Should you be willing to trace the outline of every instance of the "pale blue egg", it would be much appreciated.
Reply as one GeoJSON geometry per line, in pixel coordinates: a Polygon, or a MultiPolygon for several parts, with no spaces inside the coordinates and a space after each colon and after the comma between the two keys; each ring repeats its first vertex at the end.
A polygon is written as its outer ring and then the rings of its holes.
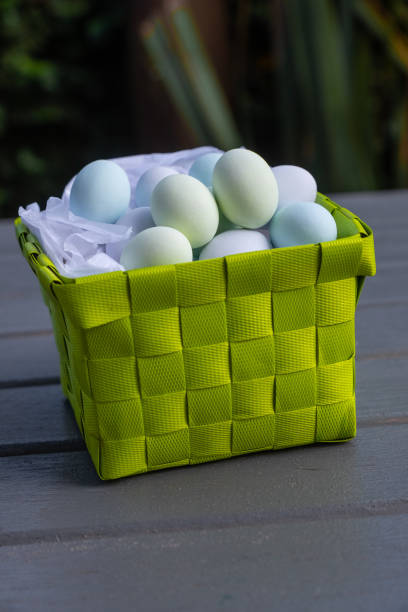
{"type": "Polygon", "coordinates": [[[154,166],[143,173],[139,179],[136,186],[134,199],[136,207],[150,206],[151,202],[151,198],[153,191],[159,182],[166,177],[178,173],[175,169],[167,166],[154,166]]]}
{"type": "Polygon", "coordinates": [[[115,223],[120,216],[125,212],[129,204],[131,190],[129,180],[125,171],[117,163],[107,160],[97,160],[85,166],[74,179],[70,195],[70,209],[76,215],[94,221],[108,223],[115,223]]]}
{"type": "Polygon", "coordinates": [[[275,247],[287,247],[308,244],[315,244],[320,242],[331,241],[337,239],[337,227],[333,216],[322,206],[313,202],[298,202],[289,204],[275,213],[270,223],[269,229],[272,242],[275,247]]]}
{"type": "Polygon", "coordinates": [[[222,153],[214,153],[216,152],[206,154],[198,158],[192,165],[189,171],[189,175],[201,181],[205,185],[209,187],[212,185],[212,180],[214,168],[216,164],[222,155],[222,153]]]}
{"type": "MultiPolygon", "coordinates": [[[[144,230],[155,225],[152,217],[150,207],[139,207],[134,209],[129,209],[117,220],[116,225],[120,225],[132,228],[132,237],[144,230]]],[[[106,253],[111,257],[117,261],[119,261],[122,252],[129,239],[121,241],[106,244],[106,253]]]]}

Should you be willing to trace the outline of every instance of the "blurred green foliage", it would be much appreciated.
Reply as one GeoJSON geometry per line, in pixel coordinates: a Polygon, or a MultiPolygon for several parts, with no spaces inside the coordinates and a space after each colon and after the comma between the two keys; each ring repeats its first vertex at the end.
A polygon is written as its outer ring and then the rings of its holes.
{"type": "MultiPolygon", "coordinates": [[[[168,41],[159,17],[155,20],[157,37],[145,35],[146,66],[149,55],[155,68],[150,72],[159,105],[163,94],[171,98],[175,109],[190,126],[197,145],[210,143],[225,148],[242,144],[259,152],[272,164],[291,163],[302,165],[314,173],[321,191],[408,187],[408,6],[406,0],[224,0],[230,25],[225,33],[230,59],[230,108],[200,39],[200,24],[169,6],[173,32],[168,41]],[[169,52],[172,37],[178,39],[177,52],[169,52]]],[[[150,149],[148,142],[136,142],[131,126],[135,119],[132,104],[135,94],[143,102],[144,83],[129,83],[133,60],[127,35],[142,36],[138,24],[128,25],[132,0],[0,0],[0,215],[14,216],[18,206],[37,200],[43,205],[49,195],[59,195],[66,181],[86,163],[94,159],[124,155],[150,149]]],[[[148,107],[140,121],[149,121],[148,107]]],[[[150,0],[133,0],[138,3],[148,6],[150,0]]],[[[178,148],[178,143],[168,142],[169,147],[178,148]]]]}
{"type": "Polygon", "coordinates": [[[123,5],[107,0],[51,0],[39,2],[31,0],[0,0],[0,138],[1,146],[0,169],[0,214],[14,216],[18,206],[37,200],[43,204],[48,196],[60,194],[65,183],[84,164],[96,158],[123,154],[128,143],[126,119],[129,114],[126,104],[126,48],[123,38],[123,5]]]}
{"type": "Polygon", "coordinates": [[[249,10],[246,0],[232,0],[231,5],[239,23],[235,33],[235,48],[246,60],[237,62],[237,87],[244,92],[239,110],[239,123],[245,143],[266,155],[272,164],[293,163],[304,166],[313,172],[322,191],[393,188],[408,186],[408,8],[406,0],[272,0],[252,0],[249,10]]]}

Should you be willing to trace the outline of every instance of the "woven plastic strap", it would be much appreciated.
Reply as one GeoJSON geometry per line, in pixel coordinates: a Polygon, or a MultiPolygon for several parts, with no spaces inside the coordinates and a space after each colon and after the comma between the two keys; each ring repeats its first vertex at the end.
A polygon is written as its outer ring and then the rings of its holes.
{"type": "Polygon", "coordinates": [[[349,212],[319,195],[320,201],[333,214],[342,237],[335,241],[313,245],[240,254],[217,259],[74,279],[63,279],[19,221],[15,224],[23,251],[38,276],[53,320],[56,340],[61,359],[61,381],[100,477],[114,478],[160,468],[208,461],[259,450],[274,449],[309,443],[345,440],[355,436],[354,318],[356,302],[365,275],[376,273],[371,229],[349,212]]]}

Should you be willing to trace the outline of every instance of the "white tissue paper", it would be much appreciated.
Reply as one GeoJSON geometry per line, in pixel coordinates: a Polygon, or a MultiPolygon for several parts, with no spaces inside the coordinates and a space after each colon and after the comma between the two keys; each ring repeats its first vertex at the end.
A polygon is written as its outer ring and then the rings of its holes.
{"type": "MultiPolygon", "coordinates": [[[[124,271],[124,267],[106,253],[106,245],[120,242],[131,238],[133,234],[132,228],[121,225],[102,223],[88,220],[73,214],[69,208],[69,198],[74,176],[65,188],[61,198],[49,197],[45,210],[41,211],[37,202],[19,208],[18,213],[23,222],[39,241],[44,251],[53,262],[61,275],[72,278],[105,272],[124,271]]],[[[217,148],[207,146],[163,154],[157,153],[131,156],[111,159],[126,171],[131,185],[131,198],[129,208],[135,207],[134,195],[137,182],[142,174],[155,165],[163,165],[172,167],[180,173],[187,173],[195,160],[202,155],[213,152],[222,152],[217,148]]]]}

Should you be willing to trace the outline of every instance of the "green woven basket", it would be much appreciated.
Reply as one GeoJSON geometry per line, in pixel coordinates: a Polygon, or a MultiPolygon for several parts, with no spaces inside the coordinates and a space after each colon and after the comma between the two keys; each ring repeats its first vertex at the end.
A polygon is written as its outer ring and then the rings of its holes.
{"type": "Polygon", "coordinates": [[[215,259],[102,274],[74,279],[62,277],[18,217],[15,224],[22,251],[38,278],[50,313],[60,357],[61,382],[100,478],[112,479],[157,469],[217,460],[256,451],[277,449],[320,442],[346,441],[356,435],[354,310],[366,275],[375,275],[374,241],[371,229],[356,216],[319,194],[317,201],[331,212],[338,226],[339,238],[332,242],[238,254],[215,259]]]}

